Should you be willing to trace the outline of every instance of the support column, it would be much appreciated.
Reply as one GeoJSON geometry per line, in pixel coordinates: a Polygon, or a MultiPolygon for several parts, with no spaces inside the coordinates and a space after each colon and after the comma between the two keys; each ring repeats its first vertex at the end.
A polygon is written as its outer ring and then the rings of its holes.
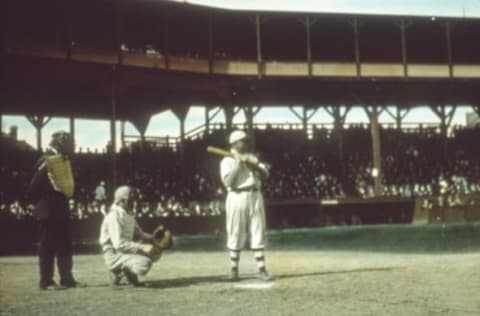
{"type": "Polygon", "coordinates": [[[341,106],[326,106],[325,111],[333,118],[334,122],[334,126],[333,130],[336,137],[338,149],[338,156],[341,161],[344,157],[343,134],[343,127],[345,123],[348,114],[352,106],[345,106],[343,112],[341,106]]]}
{"type": "Polygon", "coordinates": [[[125,126],[126,122],[124,121],[122,121],[121,124],[121,148],[125,148],[125,126]]]}
{"type": "Polygon", "coordinates": [[[212,74],[213,72],[214,60],[214,56],[213,29],[213,18],[212,14],[209,15],[208,24],[208,39],[209,59],[209,73],[212,74]]]}
{"type": "Polygon", "coordinates": [[[207,106],[205,106],[205,136],[208,135],[209,135],[210,131],[210,108],[207,106]]]}
{"type": "Polygon", "coordinates": [[[406,33],[407,24],[405,20],[403,18],[400,22],[400,28],[401,34],[400,32],[401,40],[401,52],[403,68],[404,77],[407,78],[408,76],[407,52],[406,33]]]}
{"type": "MultiPolygon", "coordinates": [[[[75,121],[75,118],[72,116],[70,116],[69,121],[69,128],[71,136],[74,142],[75,145],[76,141],[75,121]]],[[[76,148],[76,144],[74,147],[76,148]]]]}
{"type": "Polygon", "coordinates": [[[207,106],[205,108],[206,111],[205,114],[206,128],[205,126],[205,135],[206,135],[210,134],[211,126],[210,126],[212,121],[222,110],[221,106],[216,108],[214,113],[212,115],[210,112],[211,109],[207,106]]]}
{"type": "Polygon", "coordinates": [[[311,49],[311,28],[312,24],[310,15],[307,15],[305,20],[306,34],[306,54],[308,66],[308,76],[311,78],[313,74],[312,54],[311,49]]]}
{"type": "Polygon", "coordinates": [[[145,148],[145,138],[146,130],[150,121],[151,117],[151,115],[147,113],[142,115],[137,115],[131,118],[132,123],[138,131],[140,135],[140,148],[142,152],[142,154],[145,148]]]}
{"type": "Polygon", "coordinates": [[[403,121],[410,111],[410,109],[403,109],[398,106],[396,106],[396,112],[392,112],[387,108],[386,107],[386,112],[394,119],[396,124],[396,128],[399,130],[401,130],[402,124],[403,121]]]}
{"type": "Polygon", "coordinates": [[[445,21],[446,43],[447,55],[448,60],[449,74],[450,78],[453,78],[453,65],[452,54],[451,35],[451,25],[449,20],[445,21]]]}
{"type": "Polygon", "coordinates": [[[373,166],[377,173],[374,179],[374,188],[375,196],[379,196],[383,195],[383,185],[382,180],[383,176],[382,171],[381,145],[380,140],[380,127],[378,121],[379,116],[381,112],[377,106],[373,106],[369,108],[366,106],[365,110],[370,120],[371,133],[372,141],[372,148],[373,166]]]}
{"type": "MultiPolygon", "coordinates": [[[[180,125],[180,143],[178,144],[178,148],[179,152],[181,165],[183,166],[185,162],[185,123],[189,110],[190,106],[181,105],[176,106],[172,107],[171,111],[172,111],[179,121],[180,125]]],[[[180,177],[181,182],[184,183],[186,179],[185,168],[181,168],[181,172],[180,177]]]]}
{"type": "Polygon", "coordinates": [[[51,117],[40,115],[34,115],[32,116],[28,116],[26,117],[36,130],[37,142],[37,149],[40,153],[42,150],[42,130],[45,125],[53,118],[51,117]]]}
{"type": "Polygon", "coordinates": [[[302,112],[301,114],[297,112],[293,106],[288,107],[292,113],[302,122],[303,128],[307,139],[309,135],[309,131],[308,124],[311,118],[317,113],[318,109],[319,108],[311,109],[310,113],[306,106],[302,106],[302,112]]]}
{"type": "Polygon", "coordinates": [[[359,78],[361,75],[360,53],[359,40],[359,23],[357,18],[355,17],[353,20],[354,40],[354,46],[355,52],[354,50],[355,55],[356,71],[357,78],[359,78]]]}
{"type": "Polygon", "coordinates": [[[124,36],[123,35],[123,31],[124,31],[122,27],[124,23],[123,22],[123,13],[125,10],[125,8],[122,2],[119,2],[119,4],[114,11],[115,15],[115,47],[117,60],[116,64],[121,65],[123,62],[123,57],[122,53],[121,46],[122,45],[124,36]]]}
{"type": "Polygon", "coordinates": [[[114,191],[117,186],[118,180],[117,158],[116,151],[116,137],[117,133],[116,129],[117,111],[117,107],[116,84],[116,66],[112,64],[112,71],[111,94],[111,106],[110,129],[110,145],[111,143],[110,153],[112,161],[112,172],[111,187],[114,191]]]}
{"type": "Polygon", "coordinates": [[[259,13],[257,13],[255,17],[256,35],[256,39],[257,57],[258,77],[261,78],[263,74],[263,63],[262,59],[261,38],[261,17],[259,13]]]}
{"type": "Polygon", "coordinates": [[[248,105],[243,108],[246,120],[247,130],[248,133],[250,133],[250,136],[253,137],[253,133],[254,125],[254,119],[256,115],[261,110],[261,106],[253,107],[255,106],[248,105]]]}
{"type": "Polygon", "coordinates": [[[183,162],[184,156],[184,152],[185,132],[185,121],[189,110],[189,106],[185,106],[182,105],[178,106],[173,106],[172,111],[179,121],[180,123],[180,143],[179,145],[180,155],[183,162]]]}
{"type": "Polygon", "coordinates": [[[253,107],[255,106],[248,105],[243,108],[246,120],[247,129],[247,133],[249,136],[251,140],[253,150],[255,147],[255,142],[254,123],[254,119],[256,115],[261,110],[261,106],[253,107]]]}
{"type": "Polygon", "coordinates": [[[452,106],[447,113],[446,105],[439,105],[437,106],[432,106],[431,108],[433,112],[437,115],[440,120],[440,132],[442,137],[443,157],[445,160],[448,155],[448,129],[450,128],[456,109],[456,105],[452,106]]]}
{"type": "Polygon", "coordinates": [[[73,43],[72,36],[72,12],[70,9],[65,13],[67,17],[66,20],[66,26],[65,24],[66,32],[66,41],[67,39],[66,48],[66,57],[68,61],[71,61],[73,52],[73,48],[72,41],[73,43]]]}
{"type": "Polygon", "coordinates": [[[170,55],[169,42],[170,44],[169,35],[169,19],[168,6],[164,6],[163,10],[164,10],[163,18],[164,22],[163,37],[165,65],[166,69],[170,69],[170,55]]]}
{"type": "Polygon", "coordinates": [[[233,127],[233,123],[234,109],[232,105],[230,105],[232,104],[228,105],[223,108],[224,112],[225,119],[226,131],[227,135],[229,135],[232,131],[233,127]]]}

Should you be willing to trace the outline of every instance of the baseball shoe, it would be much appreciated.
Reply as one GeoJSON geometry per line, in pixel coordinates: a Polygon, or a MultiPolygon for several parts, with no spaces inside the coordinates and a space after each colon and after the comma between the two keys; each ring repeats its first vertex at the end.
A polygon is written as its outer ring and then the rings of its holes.
{"type": "Polygon", "coordinates": [[[123,273],[130,284],[135,287],[142,287],[146,285],[144,283],[139,281],[137,275],[127,269],[125,269],[124,268],[123,273]]]}
{"type": "Polygon", "coordinates": [[[124,275],[123,274],[120,270],[120,272],[109,271],[109,275],[110,281],[111,286],[119,286],[122,279],[124,275]]]}
{"type": "Polygon", "coordinates": [[[259,275],[259,279],[266,282],[273,281],[273,277],[271,277],[268,273],[265,268],[264,268],[260,270],[259,275]]]}
{"type": "Polygon", "coordinates": [[[236,268],[232,268],[230,276],[228,280],[231,282],[236,282],[240,280],[239,275],[238,269],[236,268]]]}
{"type": "Polygon", "coordinates": [[[71,281],[61,282],[61,286],[65,288],[85,288],[87,285],[83,283],[78,282],[74,280],[69,280],[71,281]]]}
{"type": "Polygon", "coordinates": [[[43,291],[51,291],[64,290],[65,288],[65,287],[57,285],[54,281],[53,283],[47,284],[40,284],[39,289],[43,291]]]}

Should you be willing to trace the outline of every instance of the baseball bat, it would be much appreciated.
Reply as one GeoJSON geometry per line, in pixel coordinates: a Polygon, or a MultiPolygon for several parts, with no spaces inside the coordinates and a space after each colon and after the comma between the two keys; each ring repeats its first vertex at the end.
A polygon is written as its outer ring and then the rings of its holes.
{"type": "MultiPolygon", "coordinates": [[[[216,147],[212,146],[208,146],[207,148],[207,152],[225,157],[234,157],[232,153],[223,149],[216,147]]],[[[253,163],[248,160],[249,159],[242,160],[242,159],[240,160],[250,165],[255,168],[258,168],[258,163],[253,163]]],[[[267,166],[268,170],[270,167],[268,164],[267,166]]]]}
{"type": "Polygon", "coordinates": [[[216,147],[212,146],[208,146],[207,148],[207,152],[218,155],[225,157],[233,157],[232,153],[223,149],[216,147]]]}

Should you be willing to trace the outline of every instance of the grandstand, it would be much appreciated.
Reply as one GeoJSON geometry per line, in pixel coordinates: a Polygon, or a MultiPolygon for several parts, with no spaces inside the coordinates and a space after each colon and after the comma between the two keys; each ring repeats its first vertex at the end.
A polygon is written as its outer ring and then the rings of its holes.
{"type": "MultiPolygon", "coordinates": [[[[217,161],[203,152],[207,145],[224,146],[227,133],[236,127],[246,129],[252,135],[258,150],[273,165],[273,175],[264,188],[275,214],[288,214],[271,220],[277,227],[292,226],[291,213],[282,213],[282,208],[293,203],[316,211],[299,222],[322,226],[365,223],[462,221],[477,219],[475,210],[464,210],[437,214],[437,205],[466,206],[476,204],[476,194],[480,191],[478,151],[474,145],[480,131],[472,124],[469,128],[452,126],[452,119],[458,106],[469,106],[479,114],[480,44],[475,40],[480,24],[475,17],[344,13],[231,10],[164,1],[103,1],[39,2],[7,1],[4,7],[0,94],[1,114],[24,114],[37,130],[37,148],[41,148],[41,129],[55,116],[70,118],[70,130],[75,136],[75,118],[102,118],[111,121],[111,140],[105,153],[78,152],[75,158],[78,186],[72,209],[77,219],[98,216],[99,208],[92,202],[95,186],[104,179],[110,191],[118,182],[138,186],[143,198],[138,214],[142,218],[221,216],[222,189],[218,178],[217,161]],[[180,122],[180,137],[146,137],[145,132],[152,114],[171,109],[180,122]],[[263,107],[285,106],[298,118],[298,124],[262,124],[255,122],[255,116],[263,107]],[[395,213],[379,216],[359,214],[352,205],[365,205],[365,201],[392,203],[392,199],[398,204],[395,213]],[[410,110],[420,106],[428,106],[440,120],[439,124],[407,124],[402,122],[410,110]],[[185,128],[185,119],[192,104],[205,105],[205,123],[191,130],[185,128]],[[346,124],[346,117],[353,108],[362,108],[368,116],[369,124],[346,124]],[[311,119],[320,108],[331,116],[332,124],[311,123],[311,119]],[[139,137],[124,134],[124,122],[131,122],[139,132],[139,137]],[[245,114],[246,124],[233,124],[233,116],[241,110],[245,114]],[[388,113],[395,124],[379,124],[380,113],[388,113]],[[448,197],[439,197],[442,180],[449,184],[448,197]],[[225,116],[223,124],[211,122],[221,111],[225,116]],[[116,121],[122,122],[122,129],[117,132],[116,121]],[[186,162],[185,157],[196,157],[195,162],[186,162]],[[115,140],[120,132],[121,144],[115,140]]],[[[29,216],[22,206],[22,195],[39,153],[9,147],[2,165],[2,210],[19,218],[29,216]]]]}
{"type": "Polygon", "coordinates": [[[151,314],[161,312],[174,315],[304,314],[459,315],[480,313],[475,297],[478,255],[464,252],[479,250],[480,208],[480,104],[480,14],[456,11],[448,15],[443,7],[392,13],[388,11],[308,9],[301,0],[295,10],[265,8],[260,0],[256,9],[225,7],[203,5],[206,0],[178,1],[129,0],[3,1],[0,12],[0,245],[0,313],[29,315],[84,314],[151,314]],[[110,121],[109,141],[103,150],[78,149],[72,156],[76,192],[70,200],[76,274],[90,282],[88,289],[52,299],[32,292],[34,259],[4,255],[32,253],[37,246],[37,222],[26,206],[25,192],[42,152],[42,130],[56,116],[69,119],[69,131],[74,137],[84,132],[75,125],[76,119],[98,119],[110,121]],[[218,273],[224,259],[218,252],[224,245],[225,230],[224,189],[219,178],[219,158],[206,153],[206,146],[226,147],[228,134],[235,129],[247,130],[260,157],[271,164],[271,175],[262,188],[266,201],[270,267],[278,279],[267,289],[244,281],[239,287],[225,285],[218,273]],[[107,205],[111,202],[113,190],[122,183],[136,187],[140,196],[135,215],[144,231],[152,231],[160,222],[173,231],[175,244],[152,273],[152,287],[138,291],[106,292],[97,241],[105,206],[97,201],[94,192],[101,181],[106,181],[107,205]],[[179,123],[179,136],[147,136],[146,130],[153,115],[170,109],[179,123]],[[5,133],[2,116],[22,115],[35,127],[37,139],[34,148],[20,139],[16,127],[5,133]],[[258,122],[260,110],[276,106],[292,113],[296,123],[258,122]],[[408,114],[419,108],[430,108],[440,123],[405,121],[408,114]],[[189,129],[185,123],[190,108],[200,105],[205,109],[204,123],[189,129]],[[452,121],[459,108],[471,110],[464,126],[455,125],[452,121]],[[368,122],[348,122],[347,116],[357,110],[365,112],[368,122]],[[313,119],[321,110],[332,120],[321,124],[313,119]],[[134,125],[139,137],[124,131],[127,123],[134,125]],[[233,117],[242,112],[246,121],[238,124],[233,117]],[[379,115],[387,115],[393,123],[382,122],[379,115]]]}

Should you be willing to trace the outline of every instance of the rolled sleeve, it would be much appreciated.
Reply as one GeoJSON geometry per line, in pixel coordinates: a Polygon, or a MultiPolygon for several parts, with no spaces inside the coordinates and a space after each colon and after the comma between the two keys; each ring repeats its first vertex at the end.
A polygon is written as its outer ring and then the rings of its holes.
{"type": "Polygon", "coordinates": [[[259,170],[261,171],[263,176],[266,178],[270,176],[270,172],[269,169],[266,164],[262,163],[260,163],[257,165],[259,170]]]}
{"type": "Polygon", "coordinates": [[[148,233],[144,232],[138,224],[137,222],[135,225],[135,231],[134,235],[136,238],[137,239],[147,243],[153,241],[153,235],[148,233]]]}

